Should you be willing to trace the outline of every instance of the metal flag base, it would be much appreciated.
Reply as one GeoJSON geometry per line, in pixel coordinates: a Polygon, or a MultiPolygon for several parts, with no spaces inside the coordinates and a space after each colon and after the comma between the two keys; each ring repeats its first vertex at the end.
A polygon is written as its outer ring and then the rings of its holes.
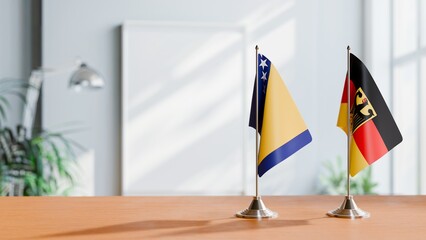
{"type": "Polygon", "coordinates": [[[327,215],[332,217],[347,218],[352,218],[350,219],[359,218],[367,218],[371,215],[369,213],[364,211],[357,207],[352,195],[348,195],[350,196],[345,196],[345,198],[341,206],[338,208],[334,210],[328,212],[327,215]]]}
{"type": "Polygon", "coordinates": [[[249,207],[246,209],[242,211],[236,213],[236,217],[245,218],[255,218],[259,219],[264,218],[274,218],[278,216],[278,214],[268,209],[263,202],[260,197],[253,197],[253,199],[249,207]]]}

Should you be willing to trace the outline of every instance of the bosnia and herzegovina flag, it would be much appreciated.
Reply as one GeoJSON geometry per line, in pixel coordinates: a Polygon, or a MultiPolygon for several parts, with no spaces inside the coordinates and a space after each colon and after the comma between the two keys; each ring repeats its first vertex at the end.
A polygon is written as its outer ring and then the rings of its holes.
{"type": "MultiPolygon", "coordinates": [[[[275,68],[264,55],[258,54],[258,74],[257,79],[259,80],[258,89],[258,131],[261,136],[260,143],[258,163],[258,173],[260,177],[270,169],[312,141],[312,138],[287,88],[275,68]]],[[[256,104],[255,100],[256,94],[256,83],[255,81],[250,115],[249,126],[256,128],[256,104]]]]}
{"type": "MultiPolygon", "coordinates": [[[[352,136],[350,140],[350,175],[354,176],[360,171],[373,163],[402,141],[402,136],[378,88],[369,72],[363,63],[354,55],[350,53],[350,105],[351,113],[350,115],[352,136]]],[[[348,102],[347,91],[347,75],[341,102],[340,110],[338,118],[337,126],[347,133],[347,118],[348,102]]]]}

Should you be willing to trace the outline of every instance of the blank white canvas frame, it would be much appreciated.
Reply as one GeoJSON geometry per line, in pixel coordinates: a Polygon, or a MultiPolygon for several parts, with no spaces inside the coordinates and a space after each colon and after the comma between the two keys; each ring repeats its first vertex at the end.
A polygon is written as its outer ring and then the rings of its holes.
{"type": "Polygon", "coordinates": [[[246,187],[246,159],[248,110],[249,106],[247,91],[248,87],[247,70],[247,35],[244,27],[224,24],[128,21],[122,25],[122,110],[121,114],[122,126],[122,157],[122,195],[243,195],[246,187]],[[188,99],[194,95],[194,100],[188,99]]]}

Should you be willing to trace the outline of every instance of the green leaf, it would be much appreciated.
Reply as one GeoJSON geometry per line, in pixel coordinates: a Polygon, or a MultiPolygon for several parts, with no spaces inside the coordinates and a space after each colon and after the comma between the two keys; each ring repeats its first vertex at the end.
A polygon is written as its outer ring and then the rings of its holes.
{"type": "Polygon", "coordinates": [[[11,109],[10,108],[11,106],[9,101],[5,97],[0,95],[0,102],[2,105],[3,106],[4,104],[5,108],[11,109]]]}
{"type": "Polygon", "coordinates": [[[1,120],[6,120],[7,118],[7,116],[3,107],[0,105],[0,112],[1,120]]]}

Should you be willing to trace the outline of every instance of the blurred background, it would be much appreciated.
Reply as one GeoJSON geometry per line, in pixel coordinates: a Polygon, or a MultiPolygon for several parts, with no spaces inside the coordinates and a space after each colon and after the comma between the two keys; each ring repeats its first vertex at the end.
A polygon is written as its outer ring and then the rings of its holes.
{"type": "Polygon", "coordinates": [[[255,146],[254,130],[247,126],[255,72],[255,44],[271,60],[281,74],[313,136],[313,142],[266,173],[260,180],[260,194],[265,195],[339,194],[344,192],[346,161],[346,136],[336,125],[346,71],[347,45],[366,64],[391,110],[404,139],[402,143],[354,179],[353,188],[356,194],[426,194],[425,131],[426,109],[426,44],[426,2],[421,0],[320,0],[235,0],[231,1],[159,0],[0,0],[0,95],[2,118],[1,161],[2,195],[250,195],[254,194],[255,146]],[[87,89],[87,81],[79,92],[70,88],[70,77],[83,66],[75,63],[76,59],[86,62],[104,83],[98,90],[87,89]],[[33,116],[35,124],[26,125],[26,113],[33,116]]]}

